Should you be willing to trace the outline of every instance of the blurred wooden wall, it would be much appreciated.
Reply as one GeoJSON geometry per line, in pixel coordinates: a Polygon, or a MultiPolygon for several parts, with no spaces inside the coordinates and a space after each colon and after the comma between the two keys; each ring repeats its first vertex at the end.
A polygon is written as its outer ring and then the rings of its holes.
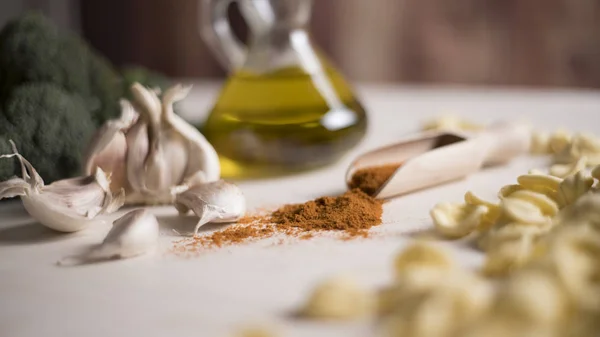
{"type": "MultiPolygon", "coordinates": [[[[415,83],[447,83],[554,86],[600,87],[600,1],[594,0],[315,0],[311,29],[317,43],[350,78],[362,81],[393,81],[415,83]]],[[[81,1],[81,31],[93,45],[118,64],[141,64],[174,76],[211,77],[224,75],[197,32],[197,0],[105,0],[101,1],[81,1]]],[[[235,19],[237,32],[244,32],[242,23],[235,19]]]]}

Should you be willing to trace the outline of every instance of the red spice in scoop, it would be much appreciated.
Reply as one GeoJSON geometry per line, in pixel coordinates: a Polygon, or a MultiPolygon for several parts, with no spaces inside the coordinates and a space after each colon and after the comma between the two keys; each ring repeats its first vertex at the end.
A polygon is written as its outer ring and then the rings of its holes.
{"type": "Polygon", "coordinates": [[[349,187],[352,189],[357,188],[369,195],[374,195],[379,189],[394,173],[401,165],[399,164],[391,164],[387,165],[363,168],[355,171],[349,183],[349,187]]]}

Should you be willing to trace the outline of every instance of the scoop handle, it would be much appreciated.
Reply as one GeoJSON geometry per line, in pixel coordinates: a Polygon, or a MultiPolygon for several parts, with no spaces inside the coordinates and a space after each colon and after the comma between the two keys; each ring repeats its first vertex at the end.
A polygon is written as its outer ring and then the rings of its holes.
{"type": "Polygon", "coordinates": [[[496,123],[490,126],[473,140],[485,147],[485,153],[483,163],[485,165],[493,165],[505,163],[516,157],[527,153],[530,147],[531,137],[531,130],[526,124],[501,122],[502,123],[496,123]]]}

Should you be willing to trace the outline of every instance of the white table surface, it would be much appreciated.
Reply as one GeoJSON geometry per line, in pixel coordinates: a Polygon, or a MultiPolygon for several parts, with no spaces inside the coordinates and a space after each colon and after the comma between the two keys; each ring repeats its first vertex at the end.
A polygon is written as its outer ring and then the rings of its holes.
{"type": "MultiPolygon", "coordinates": [[[[347,324],[306,322],[291,317],[294,309],[302,303],[313,285],[325,277],[341,273],[353,276],[371,288],[389,281],[392,258],[415,234],[432,226],[427,211],[440,200],[458,201],[469,188],[484,197],[493,197],[501,186],[515,181],[516,176],[534,167],[543,167],[548,161],[543,158],[520,158],[505,167],[488,169],[465,180],[393,200],[384,206],[384,224],[373,230],[377,234],[373,238],[344,241],[326,237],[280,245],[267,241],[225,248],[188,259],[173,255],[169,249],[176,238],[168,228],[176,220],[175,211],[168,208],[155,209],[164,225],[160,250],[154,255],[127,260],[67,268],[56,267],[55,262],[101,241],[108,229],[108,225],[68,235],[54,233],[31,220],[17,202],[0,204],[0,337],[105,336],[192,336],[196,337],[229,336],[237,327],[261,323],[276,325],[284,336],[370,336],[373,328],[369,322],[347,324]]],[[[402,135],[416,130],[423,119],[445,112],[453,112],[477,121],[486,122],[505,118],[529,120],[537,128],[551,130],[561,127],[600,134],[600,96],[597,92],[555,91],[537,91],[412,88],[364,85],[359,91],[370,114],[369,132],[363,143],[352,153],[337,164],[321,170],[284,178],[239,183],[251,208],[303,201],[344,191],[344,172],[351,159],[359,152],[394,141],[402,135]]],[[[187,117],[202,119],[218,88],[214,85],[197,84],[191,96],[181,105],[187,117]]],[[[449,247],[465,266],[475,266],[483,260],[479,253],[457,243],[442,243],[449,247]]],[[[195,220],[188,218],[181,221],[191,228],[195,220]]]]}

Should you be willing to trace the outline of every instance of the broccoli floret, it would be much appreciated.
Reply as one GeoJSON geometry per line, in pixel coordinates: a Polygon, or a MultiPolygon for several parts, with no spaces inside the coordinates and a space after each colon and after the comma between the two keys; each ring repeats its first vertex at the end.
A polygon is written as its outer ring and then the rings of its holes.
{"type": "MultiPolygon", "coordinates": [[[[92,111],[92,117],[96,125],[101,126],[107,120],[117,117],[120,113],[120,108],[119,99],[125,95],[122,86],[123,80],[117,75],[112,66],[106,59],[93,53],[90,58],[90,88],[100,108],[92,111]]],[[[130,92],[130,87],[126,87],[126,92],[130,92]]]]}
{"type": "MultiPolygon", "coordinates": [[[[135,81],[165,89],[168,85],[168,81],[156,73],[140,68],[131,68],[124,73],[125,78],[121,78],[109,62],[94,51],[83,41],[74,35],[59,31],[56,26],[40,14],[30,13],[10,22],[0,32],[0,154],[13,152],[7,140],[12,139],[20,151],[34,166],[47,183],[80,173],[82,151],[93,131],[107,120],[118,116],[120,109],[119,98],[129,96],[129,87],[135,81]]],[[[0,182],[18,173],[17,167],[12,160],[0,160],[0,182]]]]}
{"type": "Polygon", "coordinates": [[[157,72],[138,66],[127,66],[122,69],[121,73],[123,77],[123,92],[125,93],[125,97],[130,98],[131,93],[130,89],[133,84],[137,82],[147,87],[152,88],[158,88],[164,91],[172,85],[171,81],[163,75],[157,72]]]}
{"type": "MultiPolygon", "coordinates": [[[[6,140],[11,139],[15,142],[20,153],[28,159],[46,182],[49,182],[73,176],[78,174],[81,166],[83,148],[87,143],[95,129],[95,125],[91,120],[84,101],[77,95],[72,94],[50,83],[32,83],[23,85],[11,91],[7,99],[0,121],[0,135],[4,138],[4,142],[0,141],[0,149],[5,153],[13,152],[6,148],[6,140]]],[[[0,181],[5,180],[16,174],[15,167],[10,168],[6,159],[0,162],[0,181]]]]}
{"type": "Polygon", "coordinates": [[[5,100],[12,90],[25,83],[44,82],[55,84],[69,93],[80,95],[87,109],[98,126],[107,119],[118,115],[119,109],[118,100],[122,93],[121,82],[118,75],[107,61],[92,51],[88,45],[74,35],[63,32],[59,32],[57,27],[40,14],[34,13],[25,15],[7,24],[0,33],[0,100],[5,100]]]}

